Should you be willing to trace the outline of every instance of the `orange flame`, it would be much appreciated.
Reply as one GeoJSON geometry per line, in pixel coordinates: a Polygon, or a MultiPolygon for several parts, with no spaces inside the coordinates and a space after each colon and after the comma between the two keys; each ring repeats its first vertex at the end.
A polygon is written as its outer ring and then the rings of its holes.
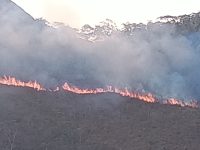
{"type": "Polygon", "coordinates": [[[122,90],[117,88],[113,88],[112,86],[108,86],[105,88],[88,89],[81,89],[75,86],[71,86],[67,83],[65,83],[62,87],[64,90],[75,93],[80,94],[90,94],[105,93],[109,93],[107,92],[113,93],[120,94],[120,95],[132,98],[134,98],[145,101],[146,102],[153,103],[157,102],[156,98],[151,94],[150,93],[146,94],[141,94],[136,92],[132,92],[127,89],[123,90],[122,88],[122,90]]]}
{"type": "Polygon", "coordinates": [[[78,94],[90,94],[105,93],[110,91],[106,91],[108,90],[102,88],[90,89],[81,89],[75,86],[71,86],[67,83],[66,83],[61,87],[66,91],[67,91],[78,94]]]}
{"type": "Polygon", "coordinates": [[[162,103],[165,104],[176,105],[184,107],[186,106],[196,108],[198,108],[198,104],[197,101],[193,100],[188,102],[184,102],[183,100],[176,99],[174,98],[170,98],[166,100],[162,103]]]}
{"type": "MultiPolygon", "coordinates": [[[[174,98],[170,98],[166,100],[159,99],[154,96],[153,94],[149,93],[142,93],[130,91],[127,88],[123,89],[116,88],[111,86],[107,86],[106,88],[85,89],[82,89],[78,87],[65,83],[62,87],[63,90],[78,94],[89,94],[108,93],[115,93],[126,97],[135,98],[146,102],[153,103],[159,102],[163,104],[176,105],[183,107],[188,106],[186,107],[198,108],[199,106],[198,102],[197,101],[193,101],[185,102],[183,100],[179,100],[174,98]]],[[[44,88],[42,85],[35,81],[34,82],[32,81],[25,82],[18,80],[14,77],[6,76],[2,76],[4,77],[0,77],[0,84],[5,85],[21,87],[27,87],[35,89],[38,91],[45,91],[56,92],[62,90],[58,87],[55,87],[57,88],[53,90],[44,88]]]]}
{"type": "Polygon", "coordinates": [[[160,102],[153,94],[149,93],[142,93],[129,91],[128,89],[124,89],[114,88],[112,86],[108,86],[105,88],[87,89],[82,89],[78,87],[74,86],[71,86],[67,83],[66,83],[61,87],[66,91],[67,91],[78,94],[92,94],[105,93],[109,93],[107,92],[119,94],[122,96],[133,98],[135,98],[146,102],[153,103],[159,102],[165,104],[174,105],[178,105],[183,107],[187,106],[188,107],[198,108],[199,106],[197,102],[198,101],[193,101],[185,102],[182,100],[180,100],[173,98],[168,99],[164,101],[160,100],[160,102]]]}
{"type": "Polygon", "coordinates": [[[8,76],[4,76],[0,78],[0,84],[13,86],[22,87],[27,87],[35,89],[38,91],[46,91],[46,89],[42,87],[43,86],[35,81],[34,82],[32,81],[27,82],[23,82],[19,80],[16,79],[16,78],[8,76]]]}

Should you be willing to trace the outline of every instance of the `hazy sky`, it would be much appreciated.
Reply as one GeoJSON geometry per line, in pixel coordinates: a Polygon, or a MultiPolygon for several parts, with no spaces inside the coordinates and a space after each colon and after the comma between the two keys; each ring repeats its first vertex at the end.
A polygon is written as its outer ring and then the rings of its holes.
{"type": "Polygon", "coordinates": [[[132,22],[146,22],[149,20],[153,20],[160,16],[165,15],[178,15],[196,12],[200,11],[200,0],[12,0],[16,3],[35,18],[39,18],[41,17],[46,19],[51,22],[57,21],[58,22],[64,22],[64,23],[74,27],[79,27],[85,24],[89,24],[93,25],[108,18],[118,23],[127,22],[127,21],[132,22]]]}

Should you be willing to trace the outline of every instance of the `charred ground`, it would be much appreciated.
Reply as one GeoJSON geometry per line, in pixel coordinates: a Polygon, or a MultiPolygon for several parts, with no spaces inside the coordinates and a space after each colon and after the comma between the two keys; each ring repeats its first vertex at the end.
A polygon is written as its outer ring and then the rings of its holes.
{"type": "Polygon", "coordinates": [[[62,91],[53,93],[47,92],[38,92],[30,89],[22,88],[15,88],[3,86],[0,90],[0,148],[6,150],[67,150],[134,150],[197,150],[200,146],[199,140],[200,138],[200,109],[187,108],[157,104],[151,104],[119,96],[114,94],[80,95],[73,94],[62,91]]]}

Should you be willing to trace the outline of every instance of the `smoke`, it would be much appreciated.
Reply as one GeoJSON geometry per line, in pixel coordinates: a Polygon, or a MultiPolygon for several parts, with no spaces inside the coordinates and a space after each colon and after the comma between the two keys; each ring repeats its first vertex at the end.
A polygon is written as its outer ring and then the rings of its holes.
{"type": "Polygon", "coordinates": [[[103,41],[93,43],[81,39],[75,30],[66,26],[60,26],[57,28],[47,26],[43,20],[35,20],[12,3],[5,0],[4,5],[0,6],[0,76],[4,75],[11,75],[23,80],[36,80],[46,86],[54,86],[59,85],[67,81],[76,85],[86,87],[96,87],[110,85],[121,87],[127,87],[134,90],[150,92],[162,97],[171,97],[189,99],[199,99],[200,81],[199,76],[200,56],[198,40],[198,36],[192,34],[185,36],[176,34],[173,26],[167,24],[160,26],[156,25],[147,30],[139,30],[135,31],[133,36],[128,36],[118,30],[109,37],[105,37],[103,41]]]}

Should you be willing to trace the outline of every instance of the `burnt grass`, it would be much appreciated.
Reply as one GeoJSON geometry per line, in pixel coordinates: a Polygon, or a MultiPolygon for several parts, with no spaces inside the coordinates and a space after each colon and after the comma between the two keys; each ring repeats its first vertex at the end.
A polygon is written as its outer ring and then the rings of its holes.
{"type": "Polygon", "coordinates": [[[200,109],[191,108],[147,103],[137,100],[109,93],[105,94],[89,95],[80,95],[69,93],[62,91],[53,93],[49,92],[39,92],[26,88],[18,88],[2,86],[0,88],[0,150],[196,150],[200,149],[200,109]]]}

